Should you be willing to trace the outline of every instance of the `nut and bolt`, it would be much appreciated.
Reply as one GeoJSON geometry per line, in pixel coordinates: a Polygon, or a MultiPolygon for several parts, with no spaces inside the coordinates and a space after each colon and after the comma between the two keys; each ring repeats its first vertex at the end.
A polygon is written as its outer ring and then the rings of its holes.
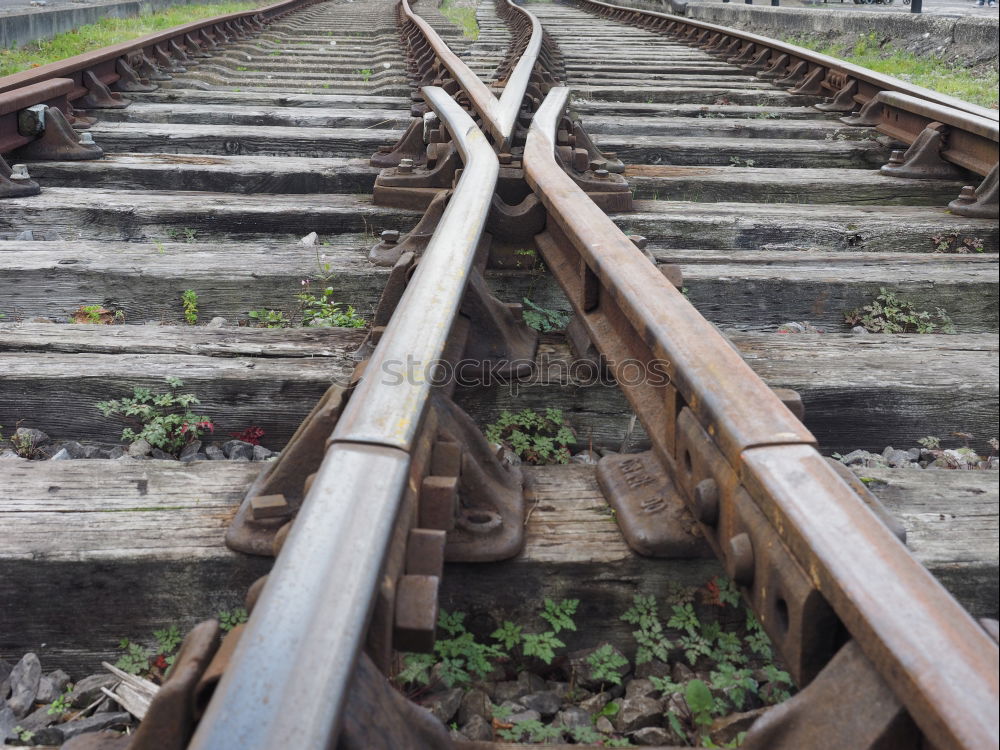
{"type": "Polygon", "coordinates": [[[506,152],[502,152],[498,154],[498,160],[501,165],[510,165],[512,161],[512,154],[506,152]]]}
{"type": "Polygon", "coordinates": [[[896,149],[898,150],[892,150],[890,156],[888,164],[897,165],[904,163],[904,157],[905,151],[896,149]]]}
{"type": "Polygon", "coordinates": [[[30,179],[29,173],[26,165],[22,164],[14,164],[11,168],[12,172],[9,178],[10,180],[19,181],[26,181],[30,179]]]}
{"type": "Polygon", "coordinates": [[[401,174],[408,174],[412,173],[413,169],[413,160],[410,158],[402,158],[399,163],[397,171],[401,174]]]}
{"type": "Polygon", "coordinates": [[[613,161],[617,160],[617,152],[604,152],[603,154],[604,158],[608,161],[613,161]]]}
{"type": "Polygon", "coordinates": [[[958,202],[967,203],[974,203],[977,199],[976,188],[973,186],[964,186],[962,189],[958,198],[958,202]]]}
{"type": "Polygon", "coordinates": [[[85,146],[96,145],[93,136],[90,132],[85,131],[80,134],[79,141],[80,144],[85,146]]]}
{"type": "Polygon", "coordinates": [[[389,245],[393,245],[398,243],[400,236],[400,232],[397,230],[385,230],[380,233],[380,238],[383,243],[389,245]]]}
{"type": "Polygon", "coordinates": [[[594,170],[594,174],[597,179],[609,179],[610,174],[608,170],[604,169],[598,169],[594,170]]]}

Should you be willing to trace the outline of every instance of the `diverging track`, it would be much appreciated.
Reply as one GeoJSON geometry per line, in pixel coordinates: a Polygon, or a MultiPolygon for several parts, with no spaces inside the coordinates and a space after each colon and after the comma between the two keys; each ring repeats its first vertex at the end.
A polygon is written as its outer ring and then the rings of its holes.
{"type": "MultiPolygon", "coordinates": [[[[97,72],[132,102],[95,101],[101,87],[71,71],[50,104],[105,151],[63,143],[65,161],[43,157],[52,132],[1,131],[42,192],[16,174],[0,182],[0,248],[5,321],[0,323],[0,424],[42,429],[52,441],[30,452],[86,461],[3,460],[4,624],[12,653],[51,643],[60,665],[89,664],[123,635],[176,622],[179,590],[186,625],[234,603],[218,591],[250,586],[251,621],[221,638],[214,619],[196,625],[130,747],[327,747],[479,747],[449,734],[385,683],[399,652],[432,648],[439,605],[491,621],[522,616],[532,605],[511,580],[538,589],[529,599],[580,597],[592,611],[571,645],[622,637],[633,629],[616,619],[636,594],[660,595],[668,584],[699,585],[718,571],[712,552],[760,619],[801,692],[754,726],[745,747],[874,747],[886,735],[900,746],[979,747],[996,739],[996,644],[970,615],[996,617],[996,474],[866,468],[867,487],[817,454],[910,445],[930,433],[996,434],[997,229],[995,214],[996,115],[922,104],[921,92],[797,58],[795,51],[598,3],[479,6],[480,39],[463,40],[430,5],[374,1],[309,4],[215,50],[194,40],[152,51],[144,85],[97,72]],[[114,448],[121,426],[95,405],[142,388],[165,392],[164,378],[180,378],[218,430],[168,451],[114,448]],[[562,409],[592,465],[522,466],[479,433],[504,409],[562,409]],[[882,288],[950,318],[952,336],[850,334],[843,313],[872,301],[882,288]],[[525,326],[519,302],[571,319],[565,337],[525,326]],[[79,612],[87,643],[68,637],[54,609],[79,612]],[[667,379],[630,380],[630,362],[667,379]],[[418,368],[400,381],[385,376],[412,359],[418,368]],[[228,439],[263,429],[263,447],[228,439]],[[110,574],[98,608],[88,585],[110,574]]],[[[0,116],[22,117],[26,100],[7,97],[0,79],[0,116]]]]}

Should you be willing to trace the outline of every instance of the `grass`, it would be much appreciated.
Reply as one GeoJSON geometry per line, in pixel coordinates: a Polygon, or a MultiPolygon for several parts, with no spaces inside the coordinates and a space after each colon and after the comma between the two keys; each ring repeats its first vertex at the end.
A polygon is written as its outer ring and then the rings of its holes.
{"type": "Polygon", "coordinates": [[[263,0],[242,0],[199,5],[181,6],[157,13],[122,19],[109,18],[57,36],[50,40],[34,42],[24,46],[10,49],[0,49],[0,77],[37,67],[100,48],[171,28],[175,26],[223,14],[255,9],[266,4],[263,0]]]}
{"type": "Polygon", "coordinates": [[[480,32],[476,18],[476,10],[475,6],[458,5],[455,0],[444,0],[440,6],[439,11],[451,22],[461,28],[464,36],[473,41],[477,40],[480,32]]]}
{"type": "Polygon", "coordinates": [[[885,74],[893,76],[905,81],[988,108],[998,109],[998,84],[1000,77],[995,70],[984,73],[952,64],[940,57],[932,55],[915,55],[887,44],[881,44],[875,33],[870,33],[853,44],[843,43],[828,44],[800,38],[787,38],[788,42],[885,74]]]}

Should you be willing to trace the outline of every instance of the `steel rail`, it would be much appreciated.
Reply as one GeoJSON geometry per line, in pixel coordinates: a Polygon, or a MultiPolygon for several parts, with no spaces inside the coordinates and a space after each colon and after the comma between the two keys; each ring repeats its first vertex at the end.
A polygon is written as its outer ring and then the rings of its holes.
{"type": "Polygon", "coordinates": [[[602,14],[624,22],[630,18],[642,17],[660,21],[662,26],[670,22],[713,34],[718,34],[772,50],[772,61],[777,61],[774,55],[787,55],[790,59],[786,67],[790,68],[797,61],[803,61],[812,66],[817,66],[868,85],[872,90],[859,92],[855,100],[862,104],[880,91],[891,91],[930,101],[948,107],[991,120],[1000,120],[999,111],[989,109],[912,84],[890,76],[788,43],[731,28],[700,21],[681,16],[621,6],[597,0],[575,0],[578,4],[589,7],[602,14]]]}
{"type": "Polygon", "coordinates": [[[543,34],[541,24],[533,14],[515,4],[510,0],[503,0],[510,10],[520,14],[527,19],[531,26],[531,34],[527,45],[510,75],[500,98],[499,125],[504,135],[505,144],[509,146],[514,130],[515,124],[523,103],[524,95],[537,62],[542,48],[543,34]]]}
{"type": "MultiPolygon", "coordinates": [[[[292,11],[314,3],[319,0],[283,0],[254,10],[231,13],[185,24],[155,33],[0,78],[0,98],[10,92],[57,78],[70,78],[75,86],[65,94],[70,102],[87,94],[89,90],[84,81],[84,75],[91,71],[103,85],[111,85],[119,81],[121,76],[117,68],[118,61],[141,53],[153,58],[157,50],[168,58],[200,52],[208,37],[218,35],[225,40],[229,34],[240,35],[260,28],[264,22],[269,22],[292,11]]],[[[41,104],[42,100],[25,105],[41,104]]]]}
{"type": "Polygon", "coordinates": [[[440,88],[426,87],[422,94],[452,135],[465,167],[437,228],[331,438],[331,444],[224,675],[191,742],[190,750],[271,750],[278,748],[334,748],[342,709],[361,645],[400,503],[410,481],[410,448],[428,405],[431,383],[420,371],[401,385],[385,379],[385,365],[415,361],[427,366],[440,360],[467,285],[499,172],[498,156],[470,117],[440,88]]]}
{"type": "MultiPolygon", "coordinates": [[[[569,91],[554,87],[533,119],[524,151],[525,179],[547,209],[549,219],[572,245],[545,259],[561,282],[582,279],[577,293],[566,289],[577,313],[599,335],[599,327],[622,317],[656,356],[668,359],[679,399],[700,417],[706,433],[717,440],[737,482],[766,516],[814,586],[818,588],[922,731],[936,747],[975,749],[998,746],[998,648],[996,643],[918,562],[814,449],[805,431],[722,338],[558,165],[555,156],[557,130],[569,91]]],[[[658,452],[680,465],[687,457],[673,456],[674,440],[647,404],[632,402],[658,452]]],[[[616,344],[616,337],[595,335],[595,345],[616,344]]],[[[738,494],[726,492],[725,501],[731,506],[738,502],[738,494]]]]}
{"type": "Polygon", "coordinates": [[[501,151],[509,149],[525,93],[542,48],[542,28],[534,15],[505,0],[510,7],[521,13],[530,21],[532,30],[526,47],[515,66],[499,99],[494,94],[492,90],[449,48],[432,27],[411,8],[408,0],[399,0],[405,17],[419,28],[436,56],[468,96],[473,107],[483,120],[483,125],[501,151]]]}
{"type": "Polygon", "coordinates": [[[856,117],[841,118],[850,124],[875,126],[878,131],[906,143],[913,143],[929,124],[938,123],[948,126],[949,130],[945,148],[941,149],[940,156],[947,161],[984,176],[1000,161],[1000,122],[898,92],[882,91],[875,95],[856,117]]]}

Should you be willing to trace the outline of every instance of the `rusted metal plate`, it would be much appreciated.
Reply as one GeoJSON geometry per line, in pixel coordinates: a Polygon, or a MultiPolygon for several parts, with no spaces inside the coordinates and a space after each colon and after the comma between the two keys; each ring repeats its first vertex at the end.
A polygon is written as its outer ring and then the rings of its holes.
{"type": "Polygon", "coordinates": [[[641,555],[668,558],[702,558],[714,556],[684,499],[653,453],[649,451],[637,454],[615,454],[603,457],[597,467],[597,480],[606,499],[615,512],[615,519],[630,547],[641,555]]]}

